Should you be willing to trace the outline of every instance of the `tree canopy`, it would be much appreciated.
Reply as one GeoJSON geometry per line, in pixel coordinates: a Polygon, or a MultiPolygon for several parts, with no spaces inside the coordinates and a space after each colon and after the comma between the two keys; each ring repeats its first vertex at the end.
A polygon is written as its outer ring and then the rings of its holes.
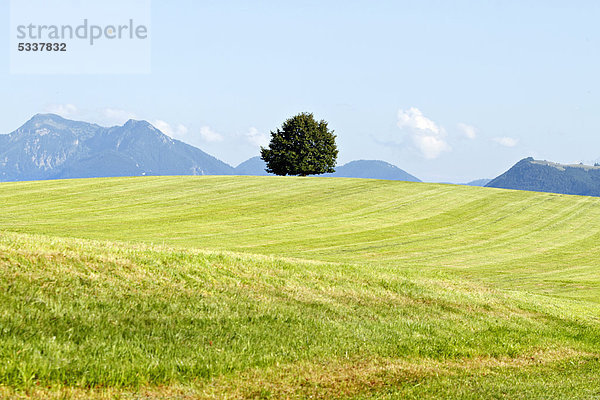
{"type": "Polygon", "coordinates": [[[312,113],[301,113],[286,120],[275,132],[271,132],[271,141],[267,148],[261,148],[261,157],[267,164],[267,172],[279,175],[295,175],[304,176],[335,172],[334,168],[337,161],[338,151],[333,130],[329,130],[327,121],[316,121],[312,113]]]}

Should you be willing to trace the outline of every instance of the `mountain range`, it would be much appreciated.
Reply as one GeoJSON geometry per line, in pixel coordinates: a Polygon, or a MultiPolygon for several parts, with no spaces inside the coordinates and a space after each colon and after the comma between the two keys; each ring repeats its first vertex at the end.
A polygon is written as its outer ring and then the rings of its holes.
{"type": "MultiPolygon", "coordinates": [[[[169,137],[146,121],[129,120],[123,126],[105,127],[85,122],[68,120],[53,114],[37,114],[14,132],[0,136],[0,181],[16,181],[79,178],[160,175],[268,175],[264,161],[256,156],[242,163],[235,168],[195,147],[169,137]]],[[[527,158],[520,161],[502,175],[490,181],[484,180],[473,181],[467,185],[579,195],[600,196],[600,166],[567,165],[527,158]]],[[[381,179],[420,182],[418,178],[387,162],[376,160],[358,160],[337,167],[335,172],[323,176],[381,179]]]]}
{"type": "Polygon", "coordinates": [[[147,122],[130,120],[122,126],[106,128],[94,124],[67,120],[54,114],[38,114],[28,121],[20,128],[7,135],[0,135],[0,181],[44,180],[49,179],[156,175],[234,174],[232,167],[194,147],[173,139],[164,134],[147,122]]]}
{"type": "MultiPolygon", "coordinates": [[[[267,175],[265,163],[258,157],[251,158],[235,168],[195,147],[169,137],[146,121],[129,120],[124,125],[107,128],[84,122],[68,120],[53,114],[37,114],[21,127],[8,135],[0,135],[0,181],[15,181],[126,176],[177,175],[267,175]]],[[[386,162],[360,160],[336,168],[336,173],[327,175],[334,176],[413,181],[420,182],[418,178],[386,162]]]]}

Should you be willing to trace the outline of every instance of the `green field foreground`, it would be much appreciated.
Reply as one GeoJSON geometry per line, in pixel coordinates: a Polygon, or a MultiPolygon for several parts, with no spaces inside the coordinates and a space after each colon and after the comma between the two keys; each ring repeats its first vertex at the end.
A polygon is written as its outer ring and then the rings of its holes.
{"type": "Polygon", "coordinates": [[[583,197],[443,185],[347,179],[250,177],[162,177],[79,180],[0,184],[0,396],[32,398],[345,398],[368,399],[421,398],[600,398],[600,199],[583,197]]]}

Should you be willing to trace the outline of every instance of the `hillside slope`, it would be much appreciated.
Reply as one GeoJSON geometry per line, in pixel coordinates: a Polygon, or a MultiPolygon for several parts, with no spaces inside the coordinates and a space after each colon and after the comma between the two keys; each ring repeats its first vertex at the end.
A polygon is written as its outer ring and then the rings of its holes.
{"type": "Polygon", "coordinates": [[[261,177],[208,177],[158,177],[102,179],[2,184],[0,188],[0,224],[3,230],[67,237],[155,243],[191,248],[200,248],[292,257],[314,260],[384,265],[408,271],[436,270],[475,277],[502,285],[600,301],[599,281],[600,225],[600,199],[595,198],[447,185],[352,179],[261,177]]]}
{"type": "Polygon", "coordinates": [[[595,306],[568,300],[553,300],[516,291],[502,292],[458,279],[426,274],[412,277],[391,268],[307,262],[297,260],[207,252],[15,234],[0,235],[0,398],[25,393],[33,398],[184,398],[315,398],[322,399],[379,398],[430,398],[515,397],[527,392],[527,397],[540,399],[591,396],[597,393],[595,374],[600,366],[599,325],[595,306]],[[553,393],[549,396],[546,380],[552,378],[553,393]]]}
{"type": "Polygon", "coordinates": [[[0,397],[51,398],[317,398],[321,399],[460,398],[594,398],[600,391],[596,376],[600,365],[600,256],[600,199],[595,198],[435,184],[355,179],[256,177],[143,177],[8,183],[0,184],[0,397]]]}

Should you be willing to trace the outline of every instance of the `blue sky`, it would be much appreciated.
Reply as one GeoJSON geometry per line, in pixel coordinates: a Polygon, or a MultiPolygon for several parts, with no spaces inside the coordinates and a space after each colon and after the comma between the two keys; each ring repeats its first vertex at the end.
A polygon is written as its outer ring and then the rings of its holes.
{"type": "MultiPolygon", "coordinates": [[[[38,112],[53,112],[106,125],[120,124],[130,117],[148,120],[170,135],[194,145],[234,165],[258,153],[258,146],[285,118],[306,110],[329,122],[338,135],[341,164],[356,159],[384,159],[427,181],[460,182],[497,176],[521,158],[529,156],[561,162],[589,162],[600,159],[600,3],[592,1],[277,1],[243,1],[153,0],[151,11],[151,74],[23,75],[10,73],[9,51],[0,52],[1,117],[0,133],[10,133],[38,112]]],[[[8,0],[1,1],[0,18],[8,27],[10,13],[8,0]]],[[[0,30],[0,42],[9,48],[9,28],[0,30]]]]}

